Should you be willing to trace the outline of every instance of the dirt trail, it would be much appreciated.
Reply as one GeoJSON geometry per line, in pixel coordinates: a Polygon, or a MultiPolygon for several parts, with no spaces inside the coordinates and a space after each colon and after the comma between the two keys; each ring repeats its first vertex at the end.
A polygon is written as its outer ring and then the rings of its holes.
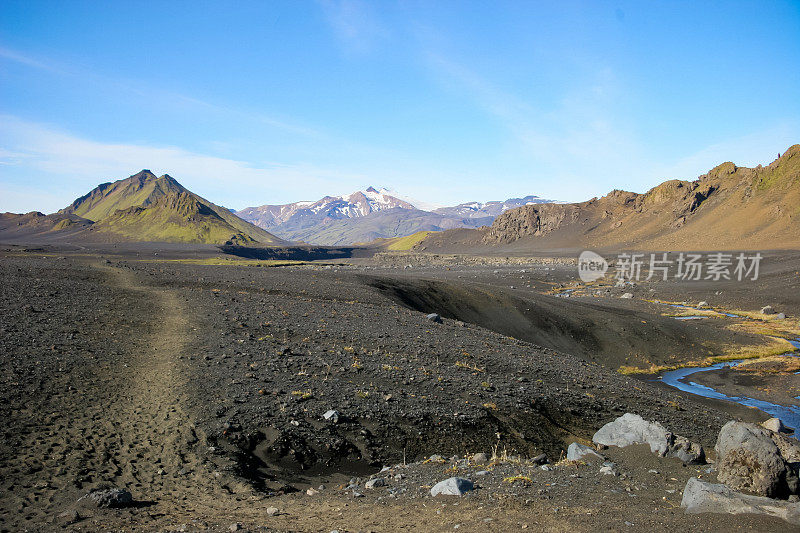
{"type": "MultiPolygon", "coordinates": [[[[75,507],[83,518],[71,526],[77,529],[102,530],[124,527],[161,529],[201,518],[223,520],[243,514],[238,499],[254,495],[248,486],[221,472],[212,460],[204,435],[197,429],[186,409],[189,373],[182,359],[190,349],[192,326],[183,302],[174,291],[142,284],[132,271],[93,263],[114,296],[104,310],[95,309],[94,332],[85,327],[81,334],[97,336],[103,352],[88,356],[91,362],[74,368],[67,383],[58,387],[61,368],[47,374],[35,396],[28,396],[27,406],[12,412],[6,436],[15,439],[6,441],[0,483],[0,531],[25,530],[50,531],[59,514],[75,507]],[[78,500],[91,490],[105,485],[129,489],[137,504],[129,510],[97,510],[78,500]],[[119,318],[127,316],[136,318],[125,325],[119,318]]],[[[65,307],[73,314],[81,304],[70,301],[65,307]]]]}
{"type": "Polygon", "coordinates": [[[253,495],[248,487],[215,470],[213,464],[206,460],[208,445],[204,436],[195,426],[184,405],[189,373],[180,362],[190,348],[192,326],[184,305],[175,292],[142,284],[133,273],[119,268],[103,267],[110,274],[109,278],[122,290],[138,292],[152,307],[151,323],[153,327],[143,348],[129,366],[125,382],[119,384],[117,403],[122,409],[101,409],[102,423],[101,434],[95,437],[105,448],[100,456],[106,472],[115,475],[115,483],[129,489],[137,500],[153,506],[148,514],[157,524],[162,513],[168,514],[170,523],[212,516],[241,515],[233,491],[253,495]]]}

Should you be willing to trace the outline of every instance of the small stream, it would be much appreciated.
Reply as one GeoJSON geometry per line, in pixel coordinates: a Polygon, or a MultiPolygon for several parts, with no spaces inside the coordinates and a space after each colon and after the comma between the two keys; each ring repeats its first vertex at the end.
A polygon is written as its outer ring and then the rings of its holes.
{"type": "MultiPolygon", "coordinates": [[[[750,407],[754,407],[774,417],[780,418],[786,426],[795,429],[800,429],[800,407],[794,406],[784,406],[748,397],[728,396],[709,387],[690,381],[684,381],[694,374],[707,371],[718,370],[728,366],[737,366],[742,360],[715,364],[705,367],[693,367],[683,368],[667,372],[658,378],[664,383],[680,390],[704,397],[734,402],[750,407]]],[[[790,357],[800,357],[800,338],[790,341],[797,350],[784,356],[790,357]]]]}
{"type": "MultiPolygon", "coordinates": [[[[728,396],[710,387],[686,380],[692,375],[702,372],[717,370],[738,365],[743,361],[739,360],[715,364],[705,367],[693,367],[683,368],[667,372],[658,378],[664,383],[677,389],[704,397],[738,403],[745,406],[756,408],[774,417],[780,418],[786,426],[795,429],[800,429],[800,407],[794,406],[784,406],[748,397],[728,396]]],[[[789,341],[797,350],[784,355],[788,357],[800,357],[800,338],[789,341]]],[[[697,315],[673,317],[678,320],[697,320],[707,318],[709,316],[697,315]]],[[[687,305],[675,304],[664,304],[673,307],[692,310],[700,310],[698,308],[687,305]]],[[[743,318],[738,315],[730,313],[720,313],[728,317],[735,318],[743,318]]]]}

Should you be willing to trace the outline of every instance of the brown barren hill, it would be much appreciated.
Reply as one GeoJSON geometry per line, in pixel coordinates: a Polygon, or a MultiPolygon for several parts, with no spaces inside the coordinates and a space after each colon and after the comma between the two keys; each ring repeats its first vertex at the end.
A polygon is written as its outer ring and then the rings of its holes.
{"type": "Polygon", "coordinates": [[[591,247],[600,248],[669,250],[708,249],[784,249],[800,247],[800,145],[795,145],[766,167],[745,168],[727,161],[693,181],[669,180],[642,194],[616,190],[601,198],[579,203],[530,205],[511,210],[499,216],[490,227],[477,230],[462,230],[431,235],[415,248],[430,251],[464,248],[517,250],[591,247]]]}

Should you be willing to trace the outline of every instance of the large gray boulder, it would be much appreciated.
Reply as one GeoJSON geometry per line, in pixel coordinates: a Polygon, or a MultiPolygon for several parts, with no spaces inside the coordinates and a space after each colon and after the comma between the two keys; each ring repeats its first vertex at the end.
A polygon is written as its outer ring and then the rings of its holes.
{"type": "Polygon", "coordinates": [[[673,434],[656,421],[647,421],[637,414],[627,413],[604,426],[593,435],[593,442],[603,445],[610,446],[625,447],[634,444],[648,444],[652,452],[664,457],[675,457],[686,463],[693,464],[705,464],[705,453],[701,445],[693,443],[686,438],[673,434]]]}
{"type": "Polygon", "coordinates": [[[627,413],[615,420],[606,424],[594,434],[592,441],[602,445],[624,447],[634,444],[644,443],[649,445],[652,452],[664,456],[668,449],[670,432],[657,422],[648,422],[637,414],[627,413]]]}
{"type": "Polygon", "coordinates": [[[432,496],[443,495],[447,495],[460,496],[474,489],[473,483],[468,479],[456,477],[451,477],[434,485],[431,489],[430,492],[432,496]]]}
{"type": "Polygon", "coordinates": [[[684,490],[681,506],[689,513],[763,514],[780,518],[794,525],[800,525],[800,503],[794,503],[757,496],[747,495],[736,492],[722,484],[713,484],[694,478],[690,478],[684,490]]]}
{"type": "Polygon", "coordinates": [[[798,478],[793,459],[800,458],[800,447],[792,444],[788,438],[753,424],[732,421],[725,424],[720,432],[716,445],[718,480],[735,490],[773,498],[784,498],[798,493],[798,478]],[[782,449],[786,454],[785,458],[782,449]]]}
{"type": "Polygon", "coordinates": [[[604,458],[589,447],[578,443],[571,443],[568,447],[566,456],[567,460],[574,461],[600,459],[604,458]]]}

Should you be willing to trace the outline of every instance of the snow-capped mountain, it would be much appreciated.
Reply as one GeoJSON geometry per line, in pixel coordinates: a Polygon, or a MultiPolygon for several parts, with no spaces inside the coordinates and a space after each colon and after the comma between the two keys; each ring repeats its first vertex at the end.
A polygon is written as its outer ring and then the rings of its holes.
{"type": "Polygon", "coordinates": [[[376,212],[394,208],[399,208],[412,210],[416,208],[410,203],[392,196],[384,189],[378,190],[369,186],[366,190],[355,192],[349,195],[335,196],[326,196],[317,201],[302,201],[281,205],[265,205],[257,207],[249,207],[237,212],[237,215],[263,228],[274,227],[293,222],[304,227],[322,222],[327,219],[333,220],[363,217],[376,212]]]}
{"type": "Polygon", "coordinates": [[[533,196],[499,201],[466,203],[451,207],[436,207],[426,203],[399,197],[398,193],[382,188],[369,187],[364,190],[341,196],[327,196],[317,201],[303,201],[280,205],[267,205],[246,208],[235,213],[241,218],[285,239],[325,245],[344,245],[384,238],[402,236],[422,230],[435,231],[465,227],[473,228],[491,224],[495,217],[509,209],[535,203],[548,203],[552,201],[533,196]]]}
{"type": "Polygon", "coordinates": [[[485,203],[477,202],[472,202],[460,204],[452,207],[444,207],[433,210],[435,213],[472,218],[495,217],[510,209],[528,205],[546,203],[554,203],[554,200],[543,199],[537,196],[530,195],[523,198],[514,198],[503,201],[490,201],[485,203]]]}

